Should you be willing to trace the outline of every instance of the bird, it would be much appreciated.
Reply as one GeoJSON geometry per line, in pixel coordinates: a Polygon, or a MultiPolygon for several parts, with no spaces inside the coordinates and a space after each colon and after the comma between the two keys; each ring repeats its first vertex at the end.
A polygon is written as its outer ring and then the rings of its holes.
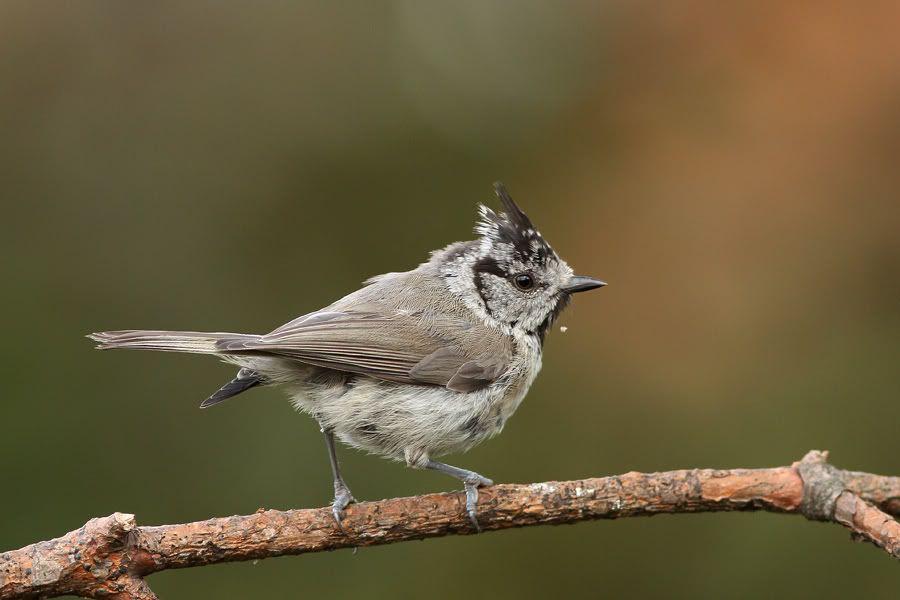
{"type": "Polygon", "coordinates": [[[478,487],[494,485],[492,481],[476,472],[437,461],[441,456],[464,451],[500,433],[527,393],[541,367],[545,336],[574,294],[606,286],[604,281],[576,274],[545,239],[499,181],[493,186],[503,211],[497,212],[480,203],[475,240],[453,243],[431,253],[429,259],[410,271],[385,273],[368,279],[361,288],[317,311],[300,316],[266,334],[147,330],[120,330],[88,334],[98,349],[134,349],[207,354],[239,367],[236,376],[201,403],[200,408],[209,408],[258,386],[282,386],[294,407],[316,419],[324,436],[332,473],[334,493],[331,509],[340,530],[345,508],[355,500],[340,470],[334,438],[347,445],[416,468],[441,472],[462,481],[466,497],[466,512],[473,527],[480,531],[477,516],[478,487]]]}

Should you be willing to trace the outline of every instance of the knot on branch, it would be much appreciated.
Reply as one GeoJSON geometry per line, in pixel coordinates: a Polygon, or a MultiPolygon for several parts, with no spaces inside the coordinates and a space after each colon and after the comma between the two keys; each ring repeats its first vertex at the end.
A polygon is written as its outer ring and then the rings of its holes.
{"type": "Polygon", "coordinates": [[[79,532],[82,535],[90,535],[98,541],[99,548],[108,551],[119,549],[127,543],[129,533],[137,528],[135,516],[131,514],[117,512],[106,517],[92,518],[85,524],[79,532]]]}
{"type": "Polygon", "coordinates": [[[0,598],[24,596],[45,596],[72,594],[88,597],[121,598],[154,598],[141,576],[142,557],[147,553],[138,548],[135,539],[138,529],[134,514],[114,513],[106,517],[93,518],[80,528],[56,539],[38,543],[0,555],[0,598]]]}
{"type": "Polygon", "coordinates": [[[138,531],[135,515],[117,512],[105,517],[91,519],[82,529],[78,530],[74,542],[86,548],[79,561],[85,573],[84,581],[85,587],[80,593],[96,597],[119,598],[156,598],[141,577],[141,562],[146,553],[137,547],[136,536],[138,531]]]}
{"type": "Polygon", "coordinates": [[[845,489],[845,485],[838,469],[827,463],[828,455],[827,451],[812,450],[806,454],[800,462],[795,464],[803,483],[803,499],[799,508],[801,513],[810,520],[827,521],[833,520],[838,498],[845,489]]]}

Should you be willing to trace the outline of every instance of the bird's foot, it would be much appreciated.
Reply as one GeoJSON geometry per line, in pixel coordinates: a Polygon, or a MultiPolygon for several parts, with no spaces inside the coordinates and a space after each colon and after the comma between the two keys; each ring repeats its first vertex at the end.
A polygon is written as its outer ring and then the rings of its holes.
{"type": "Polygon", "coordinates": [[[471,472],[463,479],[466,496],[466,511],[473,526],[477,532],[481,532],[481,528],[478,522],[477,515],[478,487],[493,485],[493,481],[474,472],[471,472]]]}
{"type": "Polygon", "coordinates": [[[352,502],[356,501],[346,484],[341,480],[334,481],[334,499],[332,505],[332,512],[338,527],[342,533],[346,534],[342,523],[343,513],[344,509],[352,502]]]}
{"type": "Polygon", "coordinates": [[[472,524],[477,532],[481,531],[477,518],[478,487],[493,485],[493,481],[473,471],[434,461],[429,460],[424,466],[429,469],[441,472],[462,481],[464,484],[466,496],[466,510],[472,524]]]}

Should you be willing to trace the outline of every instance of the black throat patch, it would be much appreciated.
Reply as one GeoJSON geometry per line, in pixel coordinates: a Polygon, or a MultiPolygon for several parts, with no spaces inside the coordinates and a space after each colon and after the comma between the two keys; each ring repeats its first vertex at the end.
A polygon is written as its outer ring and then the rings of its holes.
{"type": "Polygon", "coordinates": [[[543,346],[546,333],[559,315],[567,306],[571,300],[571,295],[562,292],[557,299],[557,302],[553,309],[541,323],[534,332],[530,332],[537,336],[542,347],[543,346]]]}

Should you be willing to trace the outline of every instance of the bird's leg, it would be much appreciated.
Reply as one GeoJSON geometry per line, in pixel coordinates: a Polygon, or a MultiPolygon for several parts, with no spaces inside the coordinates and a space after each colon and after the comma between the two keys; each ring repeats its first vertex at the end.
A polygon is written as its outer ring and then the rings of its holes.
{"type": "Polygon", "coordinates": [[[341,521],[344,508],[350,503],[356,501],[341,475],[335,447],[333,432],[329,429],[322,427],[322,433],[324,434],[333,476],[334,490],[334,499],[332,505],[332,511],[339,528],[343,531],[343,527],[341,521]]]}
{"type": "Polygon", "coordinates": [[[478,497],[478,487],[493,485],[493,481],[480,475],[476,472],[452,466],[447,464],[429,460],[425,467],[429,469],[438,471],[460,480],[464,483],[466,498],[466,509],[471,522],[477,531],[482,531],[477,520],[477,513],[476,509],[478,497]]]}

